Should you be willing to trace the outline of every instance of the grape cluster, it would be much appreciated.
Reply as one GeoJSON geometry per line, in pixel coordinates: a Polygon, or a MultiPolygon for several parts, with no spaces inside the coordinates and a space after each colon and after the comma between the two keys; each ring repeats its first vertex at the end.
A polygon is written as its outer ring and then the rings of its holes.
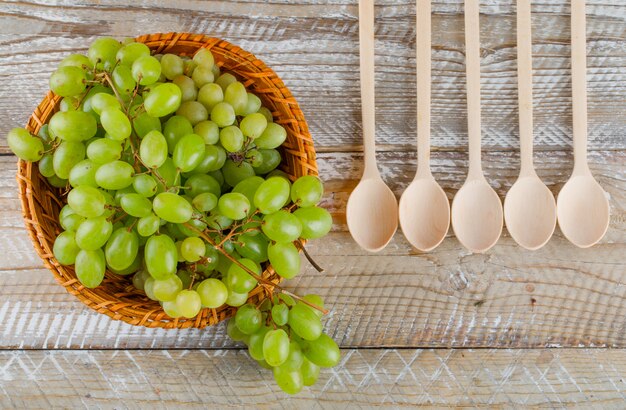
{"type": "Polygon", "coordinates": [[[320,366],[334,366],[339,360],[339,348],[322,330],[323,301],[317,296],[298,297],[261,277],[263,265],[269,262],[277,274],[288,279],[299,274],[301,239],[320,238],[328,233],[333,222],[329,212],[317,206],[323,194],[322,182],[315,176],[303,176],[291,182],[286,173],[277,169],[282,157],[277,149],[286,139],[286,129],[274,122],[271,112],[230,73],[222,73],[209,49],[201,49],[191,58],[171,54],[153,55],[145,44],[100,37],[90,47],[87,55],[73,54],[64,59],[49,80],[52,91],[62,97],[59,109],[34,137],[26,129],[12,129],[8,136],[9,146],[19,158],[37,163],[40,172],[52,186],[67,189],[67,203],[60,212],[59,221],[64,231],[55,238],[53,253],[61,265],[73,265],[79,282],[91,289],[101,284],[107,269],[119,275],[132,275],[132,285],[160,304],[171,318],[193,318],[204,308],[216,308],[227,305],[239,308],[227,330],[231,338],[247,342],[251,356],[265,366],[273,367],[277,383],[290,394],[316,381],[320,366]],[[251,291],[261,283],[274,295],[259,307],[247,303],[251,291]]]}

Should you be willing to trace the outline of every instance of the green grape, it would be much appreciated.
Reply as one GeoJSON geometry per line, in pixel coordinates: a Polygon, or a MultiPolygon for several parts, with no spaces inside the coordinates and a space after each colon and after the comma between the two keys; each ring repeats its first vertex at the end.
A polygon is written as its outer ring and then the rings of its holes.
{"type": "Polygon", "coordinates": [[[122,99],[126,100],[129,99],[136,86],[136,82],[134,78],[130,68],[124,65],[118,65],[114,70],[112,74],[112,79],[114,88],[121,94],[122,99]]]}
{"type": "Polygon", "coordinates": [[[136,258],[139,250],[139,238],[135,232],[125,227],[122,227],[115,230],[110,236],[106,244],[105,251],[105,257],[108,266],[116,270],[122,270],[127,268],[132,265],[136,258]]]}
{"type": "Polygon", "coordinates": [[[281,366],[273,368],[273,374],[276,382],[279,387],[285,392],[291,395],[299,393],[303,387],[303,380],[302,373],[298,370],[291,370],[281,366]]]}
{"type": "Polygon", "coordinates": [[[151,213],[150,215],[140,218],[137,222],[137,233],[143,237],[148,237],[156,233],[160,226],[160,218],[155,215],[151,213]]]}
{"type": "Polygon", "coordinates": [[[204,68],[212,69],[214,65],[214,58],[210,50],[204,48],[200,48],[193,57],[193,61],[199,66],[206,67],[204,68]]]}
{"type": "Polygon", "coordinates": [[[57,69],[51,76],[49,81],[50,89],[56,94],[63,97],[70,97],[78,95],[84,92],[86,88],[86,72],[81,68],[73,66],[64,66],[57,69]]]}
{"type": "Polygon", "coordinates": [[[258,112],[264,115],[267,121],[268,121],[268,125],[273,122],[273,116],[271,111],[266,107],[263,106],[259,108],[258,112]]]}
{"type": "MultiPolygon", "coordinates": [[[[164,180],[166,187],[175,187],[180,185],[180,174],[177,170],[171,158],[167,158],[161,167],[157,168],[156,173],[164,180]]],[[[158,185],[158,192],[160,193],[164,190],[163,183],[158,185]]],[[[178,188],[172,188],[168,190],[171,192],[178,192],[178,188]]]]}
{"type": "Polygon", "coordinates": [[[295,370],[299,370],[303,364],[304,359],[304,355],[299,344],[292,340],[289,344],[289,351],[288,356],[285,362],[281,366],[287,369],[295,370]]]}
{"type": "Polygon", "coordinates": [[[21,159],[25,161],[29,161],[33,162],[38,161],[43,157],[44,147],[42,140],[40,138],[32,136],[28,131],[22,128],[14,128],[8,133],[7,138],[8,144],[13,153],[21,159]]]}
{"type": "Polygon", "coordinates": [[[72,66],[80,68],[93,68],[93,64],[91,62],[88,57],[82,54],[71,54],[66,57],[59,63],[58,67],[72,66]]]}
{"type": "Polygon", "coordinates": [[[205,120],[198,123],[194,126],[194,133],[201,136],[206,144],[216,144],[219,140],[219,127],[213,122],[209,120],[205,120]]]}
{"type": "Polygon", "coordinates": [[[210,113],[210,120],[216,123],[221,128],[229,126],[234,124],[236,119],[235,112],[232,106],[226,102],[218,102],[212,109],[210,113]]]}
{"type": "Polygon", "coordinates": [[[103,127],[110,137],[115,140],[121,141],[129,137],[132,129],[130,121],[126,115],[120,110],[112,108],[103,109],[100,119],[103,127]]]}
{"type": "Polygon", "coordinates": [[[100,285],[104,277],[106,267],[104,253],[100,248],[96,250],[82,250],[77,254],[75,262],[75,272],[77,277],[81,284],[88,288],[94,288],[100,285]]]}
{"type": "Polygon", "coordinates": [[[224,101],[228,103],[232,106],[234,110],[237,115],[241,115],[245,112],[247,105],[248,98],[246,90],[244,85],[240,82],[236,81],[228,85],[225,90],[224,95],[224,101]]]}
{"type": "Polygon", "coordinates": [[[141,175],[136,175],[133,179],[132,187],[138,194],[144,197],[149,198],[155,195],[157,191],[157,182],[154,177],[146,174],[139,174],[141,175]]]}
{"type": "Polygon", "coordinates": [[[138,218],[146,217],[152,214],[152,205],[151,201],[143,196],[136,193],[128,193],[121,198],[120,203],[123,210],[129,215],[138,218]]]}
{"type": "Polygon", "coordinates": [[[253,167],[258,167],[262,165],[263,163],[263,159],[262,154],[259,150],[253,149],[248,151],[247,150],[245,157],[247,162],[249,162],[253,167]]]}
{"type": "Polygon", "coordinates": [[[219,169],[217,170],[208,172],[208,176],[209,175],[215,179],[218,183],[220,187],[223,187],[224,191],[227,191],[230,186],[228,186],[225,182],[224,176],[222,171],[223,170],[219,169]]]}
{"type": "Polygon", "coordinates": [[[91,114],[81,111],[68,111],[66,112],[58,112],[53,115],[49,122],[49,129],[52,134],[65,141],[77,142],[89,139],[96,135],[97,127],[97,123],[95,119],[91,114]]]}
{"type": "Polygon", "coordinates": [[[209,212],[217,206],[218,200],[217,196],[209,192],[205,192],[198,195],[192,200],[193,207],[202,212],[209,212]]]}
{"type": "Polygon", "coordinates": [[[206,68],[201,66],[197,66],[193,71],[191,77],[196,87],[200,88],[209,83],[212,83],[214,80],[214,75],[211,69],[206,68]]]}
{"type": "Polygon", "coordinates": [[[227,327],[227,335],[234,341],[243,341],[247,340],[248,336],[249,335],[246,335],[237,328],[236,324],[234,319],[230,319],[228,322],[227,327]]]}
{"type": "Polygon", "coordinates": [[[121,158],[122,148],[120,141],[114,140],[107,138],[99,138],[89,144],[86,151],[87,157],[95,163],[98,164],[105,164],[117,160],[121,158]]]}
{"type": "Polygon", "coordinates": [[[98,217],[87,219],[81,223],[76,232],[75,240],[77,245],[84,250],[95,250],[100,248],[105,245],[112,233],[112,224],[105,217],[102,216],[98,217]]]}
{"type": "Polygon", "coordinates": [[[201,301],[200,297],[196,291],[190,290],[181,290],[176,297],[176,305],[177,309],[183,317],[189,318],[193,318],[200,312],[201,308],[201,301]]]}
{"type": "Polygon", "coordinates": [[[155,280],[154,282],[152,291],[157,300],[164,302],[169,301],[175,300],[179,292],[183,290],[183,285],[181,279],[176,275],[172,275],[165,279],[161,280],[155,280]]]}
{"type": "Polygon", "coordinates": [[[283,326],[287,323],[288,319],[289,309],[286,304],[281,303],[273,306],[271,310],[271,316],[274,323],[278,326],[283,326]]]}
{"type": "Polygon", "coordinates": [[[272,171],[280,164],[281,160],[281,155],[277,150],[273,149],[260,149],[262,156],[262,161],[261,165],[254,167],[254,170],[257,175],[261,175],[266,174],[272,171]]]}
{"type": "Polygon", "coordinates": [[[56,175],[52,175],[54,176],[47,178],[48,183],[52,186],[58,188],[66,189],[68,186],[68,181],[69,180],[60,178],[56,175]]]}
{"type": "Polygon", "coordinates": [[[293,242],[299,238],[302,231],[302,225],[299,219],[287,211],[281,210],[274,213],[264,216],[263,220],[262,229],[266,236],[273,241],[281,243],[293,242]]]}
{"type": "Polygon", "coordinates": [[[68,179],[70,172],[74,166],[84,159],[85,155],[85,147],[83,143],[79,142],[64,141],[58,146],[53,155],[53,167],[56,175],[63,179],[68,179]]]}
{"type": "Polygon", "coordinates": [[[263,344],[263,355],[265,360],[269,365],[274,367],[282,365],[288,358],[290,351],[290,344],[288,334],[282,329],[278,329],[274,330],[271,330],[266,333],[263,344]]]}
{"type": "Polygon", "coordinates": [[[181,281],[183,290],[184,289],[188,289],[191,287],[192,279],[192,275],[189,271],[185,270],[179,270],[176,275],[181,281]]]}
{"type": "Polygon", "coordinates": [[[187,118],[192,125],[195,125],[203,121],[207,120],[208,116],[208,112],[203,105],[196,101],[188,101],[182,102],[176,113],[176,114],[187,118]]]}
{"type": "Polygon", "coordinates": [[[204,157],[205,151],[205,144],[203,138],[195,134],[188,134],[180,139],[176,144],[173,154],[173,161],[175,166],[183,172],[189,172],[191,171],[200,164],[204,157]]]}
{"type": "Polygon", "coordinates": [[[168,144],[163,134],[156,130],[154,130],[147,133],[141,141],[139,149],[139,157],[145,166],[151,168],[157,168],[163,165],[167,159],[168,151],[168,144]]]}
{"type": "Polygon", "coordinates": [[[75,263],[76,257],[80,249],[76,243],[75,238],[75,233],[71,231],[64,231],[56,237],[53,247],[53,253],[58,262],[63,265],[71,265],[75,263]]]}
{"type": "Polygon", "coordinates": [[[200,295],[202,306],[209,308],[217,308],[225,304],[228,297],[228,290],[226,286],[222,281],[212,278],[201,281],[197,289],[198,294],[200,295]]]}
{"type": "Polygon", "coordinates": [[[215,106],[219,103],[224,101],[224,93],[222,89],[218,84],[212,83],[207,83],[200,88],[197,95],[197,101],[203,105],[207,110],[207,111],[211,112],[215,106]]]}
{"type": "Polygon", "coordinates": [[[150,50],[145,44],[136,42],[132,42],[123,46],[117,51],[116,55],[116,59],[122,64],[126,66],[131,66],[138,59],[145,56],[150,56],[150,50]]]}
{"type": "Polygon", "coordinates": [[[237,184],[233,188],[232,192],[240,193],[244,195],[249,200],[250,206],[249,214],[253,213],[256,209],[256,206],[254,206],[254,196],[259,186],[264,182],[263,178],[256,176],[252,176],[241,181],[237,184]]]}
{"type": "Polygon", "coordinates": [[[177,143],[180,139],[186,135],[194,133],[193,128],[190,122],[186,118],[181,116],[175,115],[168,119],[166,123],[164,128],[163,133],[167,142],[169,154],[173,153],[175,147],[177,143]]]}
{"type": "Polygon", "coordinates": [[[134,113],[135,116],[132,122],[133,127],[136,133],[139,138],[144,138],[148,133],[152,131],[162,132],[161,122],[159,118],[152,117],[145,112],[141,113],[134,113]]]}
{"type": "Polygon", "coordinates": [[[159,280],[162,280],[176,273],[178,255],[175,243],[169,236],[163,235],[154,235],[147,240],[144,253],[146,268],[152,277],[159,280]]]}
{"type": "Polygon", "coordinates": [[[206,248],[203,240],[197,237],[189,237],[184,239],[181,245],[180,252],[185,261],[191,262],[195,262],[204,256],[206,248]]]}
{"type": "Polygon", "coordinates": [[[243,147],[244,141],[244,137],[240,129],[236,126],[229,126],[222,129],[219,134],[219,139],[221,144],[227,152],[236,152],[240,151],[243,147]]]}
{"type": "Polygon", "coordinates": [[[170,301],[162,302],[162,306],[165,313],[172,318],[176,319],[177,318],[181,317],[182,315],[179,310],[175,299],[174,301],[170,301]]]}
{"type": "Polygon", "coordinates": [[[317,176],[308,175],[298,178],[293,184],[291,194],[292,201],[300,207],[309,207],[314,206],[320,201],[324,191],[322,183],[317,176]]]}
{"type": "Polygon", "coordinates": [[[89,159],[84,159],[78,163],[71,169],[68,180],[73,187],[83,185],[87,185],[97,187],[95,179],[95,174],[99,166],[89,159]]]}
{"type": "Polygon", "coordinates": [[[192,174],[186,181],[186,194],[191,197],[194,198],[202,193],[211,193],[219,198],[221,194],[221,189],[219,184],[212,176],[203,174],[192,174]]]}
{"type": "Polygon", "coordinates": [[[237,184],[245,179],[255,175],[254,170],[250,164],[246,162],[237,163],[229,159],[227,159],[222,169],[226,183],[231,186],[236,186],[237,184]]]}
{"type": "MultiPolygon", "coordinates": [[[[237,264],[234,263],[229,266],[226,282],[230,290],[231,289],[237,293],[247,293],[256,287],[257,281],[245,270],[237,264]]],[[[259,276],[261,272],[261,268],[257,263],[249,259],[242,258],[237,261],[242,265],[259,276]]]]}
{"type": "Polygon", "coordinates": [[[164,192],[156,196],[153,201],[153,206],[155,214],[161,218],[169,222],[183,224],[191,219],[193,211],[192,206],[184,198],[172,193],[164,192]]]}
{"type": "Polygon", "coordinates": [[[251,93],[247,93],[247,102],[245,110],[243,114],[241,115],[248,115],[257,112],[261,107],[262,103],[259,97],[251,93]]]}
{"type": "Polygon", "coordinates": [[[213,75],[214,73],[214,78],[216,78],[220,77],[221,73],[220,67],[216,64],[215,64],[212,69],[213,75]]]}
{"type": "MultiPolygon", "coordinates": [[[[294,332],[304,340],[312,341],[317,339],[322,333],[322,325],[319,317],[317,316],[312,308],[300,302],[299,302],[289,310],[288,324],[294,332]]],[[[311,357],[306,356],[311,360],[311,357]]],[[[318,364],[313,360],[314,363],[318,364]]]]}
{"type": "Polygon", "coordinates": [[[229,73],[225,73],[221,75],[215,80],[215,83],[219,85],[222,89],[224,91],[226,91],[227,87],[232,83],[236,82],[237,80],[235,76],[229,73]]]}
{"type": "Polygon", "coordinates": [[[100,166],[95,175],[96,181],[99,186],[105,189],[112,190],[120,190],[131,185],[133,181],[134,170],[132,166],[124,161],[117,160],[100,166]]]}
{"type": "Polygon", "coordinates": [[[206,258],[204,262],[205,265],[207,269],[212,270],[216,269],[217,266],[219,261],[220,257],[219,251],[209,244],[206,244],[205,257],[206,258]]]}
{"type": "Polygon", "coordinates": [[[300,370],[302,374],[303,378],[303,382],[304,386],[310,386],[314,385],[317,381],[319,377],[320,371],[320,367],[310,361],[305,357],[303,357],[303,361],[300,370]]]}
{"type": "Polygon", "coordinates": [[[175,243],[177,251],[177,261],[180,263],[185,261],[184,257],[182,255],[181,248],[182,244],[182,240],[180,240],[175,243]]]}
{"type": "Polygon", "coordinates": [[[107,37],[100,37],[93,42],[89,48],[87,55],[90,61],[96,68],[101,69],[110,70],[114,65],[116,61],[116,54],[121,47],[121,43],[113,38],[107,37]]]}
{"type": "Polygon", "coordinates": [[[259,137],[255,139],[255,145],[259,148],[268,149],[272,149],[276,148],[282,144],[286,140],[287,134],[285,129],[280,125],[272,122],[268,122],[266,127],[263,132],[259,137]]]}
{"type": "Polygon", "coordinates": [[[238,236],[235,244],[235,248],[240,255],[244,257],[252,260],[257,263],[261,263],[268,260],[267,247],[268,249],[268,242],[264,235],[258,235],[244,234],[238,236]]]}
{"type": "Polygon", "coordinates": [[[38,166],[39,171],[42,176],[47,177],[51,177],[55,175],[53,163],[53,154],[44,154],[39,161],[38,166]]]}
{"type": "Polygon", "coordinates": [[[172,54],[165,54],[160,60],[162,72],[168,80],[172,80],[178,76],[183,74],[184,66],[183,60],[179,56],[172,54]]]}
{"type": "Polygon", "coordinates": [[[179,75],[174,78],[172,82],[178,86],[181,90],[182,96],[182,102],[192,101],[196,101],[198,94],[198,90],[195,85],[195,84],[191,78],[185,75],[179,75]]]}
{"type": "Polygon", "coordinates": [[[340,357],[340,351],[334,340],[324,333],[322,333],[319,337],[312,341],[307,341],[302,347],[305,357],[314,364],[321,367],[334,367],[339,363],[340,357]]]}
{"type": "Polygon", "coordinates": [[[195,169],[194,171],[198,173],[203,174],[208,172],[219,171],[223,166],[227,158],[227,154],[223,148],[215,145],[205,145],[205,153],[204,157],[200,163],[195,169]]]}
{"type": "MultiPolygon", "coordinates": [[[[318,295],[312,294],[308,294],[301,298],[323,309],[324,308],[324,304],[323,299],[318,295]]],[[[317,309],[313,309],[313,310],[320,318],[323,316],[323,312],[317,309]]]]}
{"type": "MultiPolygon", "coordinates": [[[[133,62],[131,70],[133,79],[141,85],[151,85],[158,81],[161,74],[161,64],[157,59],[151,56],[145,56],[145,55],[138,58],[133,62]]],[[[164,115],[152,115],[156,117],[160,117],[164,115]]],[[[151,110],[147,110],[149,114],[151,110]]]]}
{"type": "Polygon", "coordinates": [[[170,83],[162,84],[157,86],[149,92],[144,101],[144,106],[148,114],[153,117],[163,117],[176,111],[180,106],[182,97],[182,93],[180,89],[177,85],[170,83]]]}
{"type": "Polygon", "coordinates": [[[59,107],[60,111],[64,112],[71,111],[75,111],[79,109],[80,107],[80,100],[77,95],[73,97],[66,97],[62,98],[59,104],[59,107]]]}
{"type": "Polygon", "coordinates": [[[278,177],[272,177],[263,182],[257,189],[254,198],[254,204],[263,214],[270,214],[277,211],[287,204],[289,200],[290,186],[289,182],[282,178],[278,177]]]}
{"type": "Polygon", "coordinates": [[[254,139],[258,138],[263,133],[265,129],[268,124],[266,118],[262,114],[258,113],[254,113],[248,115],[244,117],[240,124],[241,130],[244,136],[254,139]]]}
{"type": "Polygon", "coordinates": [[[221,214],[233,220],[241,220],[247,216],[250,208],[249,200],[243,194],[231,192],[223,195],[219,198],[218,207],[221,214]]]}
{"type": "Polygon", "coordinates": [[[298,250],[293,243],[277,243],[275,244],[270,244],[267,251],[269,260],[276,273],[286,279],[291,279],[300,273],[300,258],[298,250]]]}
{"type": "Polygon", "coordinates": [[[102,215],[104,212],[105,202],[105,198],[102,192],[95,188],[88,186],[80,186],[71,190],[68,196],[68,204],[75,213],[83,217],[90,218],[96,217],[102,215]]]}
{"type": "Polygon", "coordinates": [[[142,269],[138,271],[133,275],[132,280],[133,286],[137,289],[143,291],[144,289],[145,282],[150,278],[150,276],[148,272],[142,269]]]}
{"type": "Polygon", "coordinates": [[[330,230],[332,226],[332,217],[325,209],[317,207],[310,207],[308,208],[300,208],[293,213],[302,224],[302,229],[301,238],[310,239],[320,238],[326,235],[330,230]]]}
{"type": "Polygon", "coordinates": [[[231,290],[229,290],[228,297],[226,301],[227,306],[238,307],[244,305],[247,301],[249,296],[248,293],[238,293],[234,292],[231,290]]]}
{"type": "Polygon", "coordinates": [[[262,324],[262,314],[253,304],[247,304],[240,307],[237,311],[235,315],[235,321],[238,328],[245,334],[250,335],[254,333],[261,328],[262,324]]]}
{"type": "Polygon", "coordinates": [[[136,193],[135,192],[132,186],[133,185],[131,185],[116,191],[114,192],[113,192],[115,203],[115,205],[120,206],[121,204],[121,200],[124,195],[132,193],[136,193]]]}
{"type": "Polygon", "coordinates": [[[152,276],[145,280],[144,287],[144,291],[147,297],[152,300],[157,300],[153,293],[153,287],[155,280],[152,276]]]}
{"type": "Polygon", "coordinates": [[[266,326],[263,326],[248,336],[248,351],[251,357],[256,360],[264,360],[263,348],[265,336],[270,330],[270,328],[266,326]]]}
{"type": "Polygon", "coordinates": [[[183,57],[184,70],[183,71],[185,76],[191,77],[190,76],[194,73],[193,72],[198,65],[192,60],[187,58],[188,57],[183,57]]]}

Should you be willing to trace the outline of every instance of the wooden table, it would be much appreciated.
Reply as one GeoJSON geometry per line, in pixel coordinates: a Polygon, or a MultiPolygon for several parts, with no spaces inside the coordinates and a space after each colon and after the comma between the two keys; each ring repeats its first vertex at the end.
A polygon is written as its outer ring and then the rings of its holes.
{"type": "MultiPolygon", "coordinates": [[[[175,408],[244,406],[295,407],[437,406],[504,407],[528,405],[626,407],[626,234],[626,0],[589,0],[587,9],[589,121],[589,154],[592,171],[611,197],[611,226],[600,244],[586,251],[573,247],[558,230],[546,247],[533,253],[519,248],[506,232],[494,248],[484,255],[468,253],[451,234],[437,250],[424,255],[412,249],[399,232],[383,253],[367,254],[352,241],[345,228],[345,204],[362,171],[358,61],[357,0],[179,1],[57,1],[57,6],[41,2],[0,2],[0,134],[23,124],[45,92],[49,75],[63,55],[84,51],[97,35],[132,36],[155,31],[190,31],[224,38],[249,50],[274,68],[293,92],[306,115],[316,144],[320,172],[328,189],[323,203],[334,215],[336,227],[326,240],[312,241],[308,250],[327,270],[322,275],[306,264],[302,275],[287,284],[293,291],[321,293],[332,310],[324,325],[344,349],[340,366],[323,372],[317,385],[292,398],[282,394],[270,376],[225,336],[225,325],[203,330],[168,331],[128,326],[90,310],[60,288],[35,254],[23,225],[14,177],[16,160],[1,137],[0,153],[0,407],[175,408]]],[[[378,157],[383,175],[398,195],[409,184],[415,170],[415,7],[412,0],[380,0],[376,7],[376,76],[378,157]]],[[[540,175],[556,195],[572,170],[569,1],[542,0],[533,5],[536,166],[540,175]]],[[[491,185],[504,197],[519,170],[514,1],[483,0],[481,10],[484,167],[491,185]]],[[[451,197],[464,181],[467,168],[462,0],[433,2],[433,173],[451,197]]]]}

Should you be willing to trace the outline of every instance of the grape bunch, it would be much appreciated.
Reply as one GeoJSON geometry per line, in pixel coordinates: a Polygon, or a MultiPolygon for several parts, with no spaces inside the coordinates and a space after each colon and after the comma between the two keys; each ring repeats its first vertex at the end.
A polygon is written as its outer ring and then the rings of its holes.
{"type": "Polygon", "coordinates": [[[331,230],[332,218],[326,210],[317,206],[323,194],[323,185],[316,176],[303,176],[292,182],[286,173],[277,169],[282,157],[277,149],[285,140],[288,132],[279,124],[273,122],[272,112],[231,73],[222,73],[210,50],[202,48],[192,58],[171,54],[155,55],[142,43],[100,37],[90,46],[87,55],[74,54],[64,58],[49,80],[52,91],[61,97],[60,108],[35,136],[24,129],[16,128],[8,133],[8,145],[21,160],[37,162],[40,174],[54,187],[65,189],[67,204],[60,210],[59,221],[63,230],[54,241],[53,254],[61,265],[73,265],[79,282],[90,289],[101,285],[107,269],[119,275],[132,275],[132,285],[160,304],[171,318],[194,318],[203,308],[238,307],[237,313],[227,326],[229,336],[248,345],[251,357],[272,370],[281,389],[292,394],[316,381],[320,367],[336,366],[340,353],[334,341],[322,332],[323,299],[316,295],[300,298],[261,276],[268,262],[279,276],[290,280],[300,272],[299,249],[303,249],[302,239],[321,238],[331,230]],[[259,307],[248,303],[249,293],[261,284],[269,296],[259,307]]]}

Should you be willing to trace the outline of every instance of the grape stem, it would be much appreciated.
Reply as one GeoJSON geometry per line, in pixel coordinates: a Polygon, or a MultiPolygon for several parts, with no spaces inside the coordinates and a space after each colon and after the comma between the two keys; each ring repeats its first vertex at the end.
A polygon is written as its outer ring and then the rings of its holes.
{"type": "Polygon", "coordinates": [[[184,226],[191,230],[196,232],[203,239],[218,250],[225,257],[245,271],[257,281],[269,287],[274,291],[285,294],[325,314],[329,314],[329,311],[312,303],[289,291],[283,288],[277,284],[260,276],[242,264],[224,250],[218,245],[207,235],[203,232],[197,229],[189,223],[184,223],[184,226]]]}
{"type": "Polygon", "coordinates": [[[106,71],[102,74],[104,74],[104,78],[107,83],[108,83],[110,87],[113,91],[116,97],[122,106],[125,106],[124,102],[113,83],[111,78],[107,72],[106,71]]]}
{"type": "Polygon", "coordinates": [[[299,240],[295,241],[299,247],[302,251],[308,261],[317,271],[321,273],[325,270],[315,262],[315,261],[307,251],[303,243],[299,240]]]}

